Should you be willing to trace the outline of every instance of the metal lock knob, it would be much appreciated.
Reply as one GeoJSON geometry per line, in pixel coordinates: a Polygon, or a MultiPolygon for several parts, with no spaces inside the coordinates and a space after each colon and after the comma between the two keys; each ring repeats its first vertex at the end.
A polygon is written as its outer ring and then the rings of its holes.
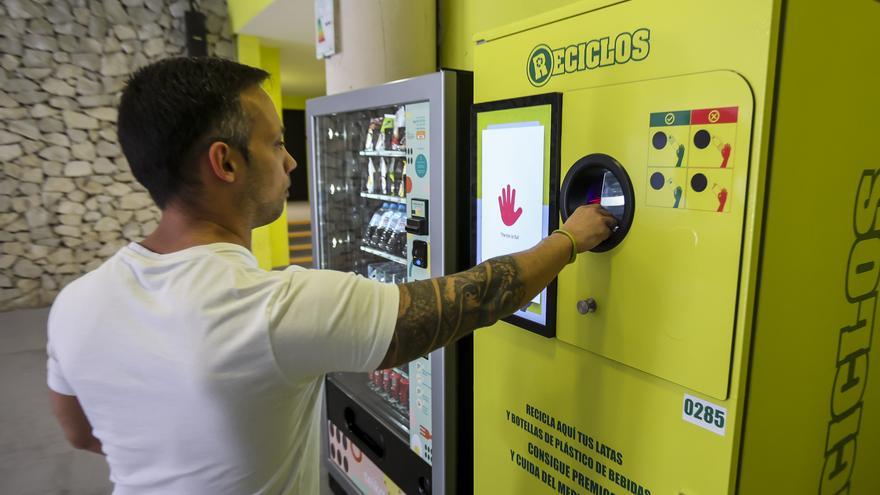
{"type": "Polygon", "coordinates": [[[584,300],[579,300],[577,303],[577,311],[583,315],[595,312],[597,308],[597,304],[594,298],[588,298],[584,300]]]}

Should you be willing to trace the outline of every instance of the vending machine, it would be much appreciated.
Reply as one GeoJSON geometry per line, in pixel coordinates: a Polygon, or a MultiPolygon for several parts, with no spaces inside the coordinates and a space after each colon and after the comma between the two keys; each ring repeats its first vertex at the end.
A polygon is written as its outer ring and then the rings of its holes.
{"type": "Polygon", "coordinates": [[[512,316],[474,335],[475,492],[481,494],[751,495],[808,493],[866,495],[880,493],[880,373],[872,347],[880,274],[880,160],[875,149],[880,129],[880,52],[877,48],[880,2],[869,0],[840,2],[675,0],[583,1],[478,36],[476,47],[472,194],[476,207],[473,262],[521,249],[549,234],[582,204],[601,204],[619,220],[611,237],[563,269],[555,282],[512,316]]]}
{"type": "MultiPolygon", "coordinates": [[[[472,76],[467,72],[445,71],[351,92],[308,100],[306,105],[312,209],[313,256],[316,268],[353,272],[388,284],[425,279],[459,271],[466,262],[468,205],[468,123],[472,94],[472,76]]],[[[469,442],[460,453],[455,436],[472,429],[466,413],[462,419],[456,409],[471,410],[472,381],[469,341],[437,351],[400,367],[368,373],[333,373],[326,378],[325,464],[333,490],[339,494],[457,493],[456,483],[463,482],[472,467],[469,442]]]]}

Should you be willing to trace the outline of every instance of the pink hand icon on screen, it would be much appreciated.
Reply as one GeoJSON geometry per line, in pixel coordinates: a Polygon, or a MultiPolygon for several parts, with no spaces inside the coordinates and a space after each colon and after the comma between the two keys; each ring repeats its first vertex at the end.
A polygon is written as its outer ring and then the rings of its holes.
{"type": "Polygon", "coordinates": [[[498,198],[502,222],[507,226],[512,226],[522,214],[522,207],[515,209],[516,189],[511,189],[509,183],[506,188],[502,188],[501,194],[498,198]]]}

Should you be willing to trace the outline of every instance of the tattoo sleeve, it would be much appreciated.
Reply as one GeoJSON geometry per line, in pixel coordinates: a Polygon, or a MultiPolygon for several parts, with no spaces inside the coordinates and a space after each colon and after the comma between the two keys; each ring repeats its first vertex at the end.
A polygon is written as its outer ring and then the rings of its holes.
{"type": "Polygon", "coordinates": [[[400,285],[400,309],[392,342],[380,368],[386,368],[407,362],[448,344],[480,327],[490,325],[499,319],[512,313],[525,303],[526,289],[518,262],[511,256],[500,256],[486,261],[466,271],[449,276],[413,282],[400,285]]]}

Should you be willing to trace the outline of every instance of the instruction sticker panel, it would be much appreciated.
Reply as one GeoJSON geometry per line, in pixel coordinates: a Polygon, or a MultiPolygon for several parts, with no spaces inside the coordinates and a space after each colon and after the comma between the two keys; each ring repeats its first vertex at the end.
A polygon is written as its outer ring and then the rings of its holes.
{"type": "Polygon", "coordinates": [[[733,162],[739,107],[719,107],[702,109],[655,112],[650,114],[649,122],[646,206],[719,212],[729,212],[733,180],[733,162]]]}

